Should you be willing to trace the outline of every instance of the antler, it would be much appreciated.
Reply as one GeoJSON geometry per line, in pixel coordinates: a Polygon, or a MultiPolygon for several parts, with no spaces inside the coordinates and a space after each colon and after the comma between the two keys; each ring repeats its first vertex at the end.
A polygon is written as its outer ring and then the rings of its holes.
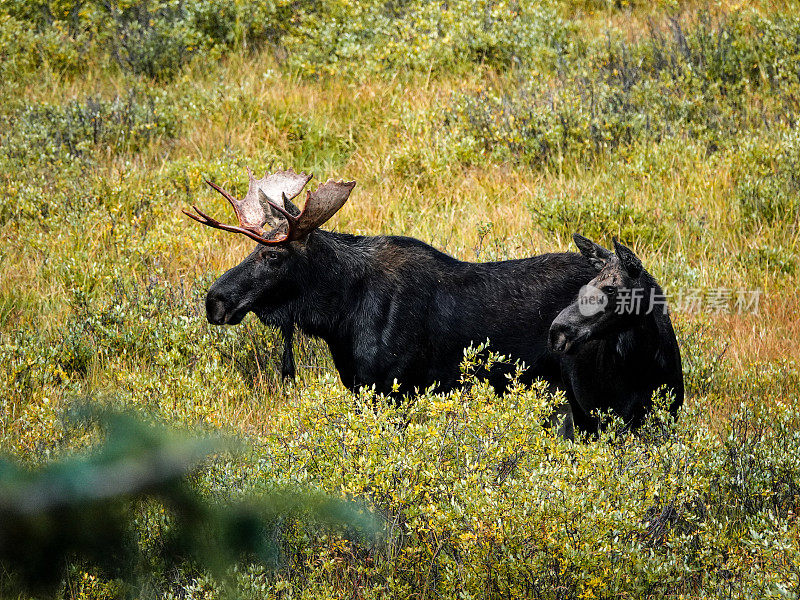
{"type": "Polygon", "coordinates": [[[186,215],[202,224],[231,232],[243,234],[262,244],[273,245],[300,239],[330,219],[346,202],[356,182],[335,182],[331,180],[320,186],[315,193],[308,192],[305,208],[297,217],[287,211],[287,203],[298,195],[313,176],[305,173],[296,174],[293,170],[280,171],[256,180],[248,168],[250,183],[247,195],[241,201],[211,181],[206,182],[227,199],[234,209],[240,226],[226,225],[210,217],[193,205],[196,214],[183,210],[186,215]],[[271,231],[267,232],[263,226],[269,223],[271,231]],[[285,225],[285,234],[278,235],[285,225]]]}
{"type": "Polygon", "coordinates": [[[300,215],[295,217],[283,208],[271,202],[268,203],[285,218],[288,224],[288,230],[285,239],[289,241],[300,239],[327,221],[344,205],[356,183],[355,181],[348,182],[328,180],[325,184],[321,185],[315,192],[308,192],[304,208],[300,215]]]}

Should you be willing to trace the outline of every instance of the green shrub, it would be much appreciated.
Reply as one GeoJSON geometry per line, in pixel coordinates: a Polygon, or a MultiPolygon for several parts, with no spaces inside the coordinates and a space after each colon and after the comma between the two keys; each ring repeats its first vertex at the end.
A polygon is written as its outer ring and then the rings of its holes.
{"type": "Polygon", "coordinates": [[[391,72],[400,69],[411,69],[425,72],[458,69],[474,64],[485,64],[502,67],[539,60],[552,64],[555,58],[568,50],[573,41],[568,34],[568,26],[550,10],[525,3],[488,0],[459,0],[446,2],[402,1],[388,2],[370,0],[356,3],[326,3],[308,6],[298,19],[298,25],[284,41],[288,56],[288,64],[306,74],[331,73],[391,72]]]}
{"type": "Polygon", "coordinates": [[[253,2],[249,0],[240,0],[233,2],[227,2],[220,0],[196,0],[186,4],[192,29],[205,40],[205,47],[228,48],[243,47],[251,51],[256,51],[267,45],[277,48],[281,46],[284,36],[293,29],[304,8],[316,4],[309,0],[278,0],[271,2],[253,2]]]}
{"type": "Polygon", "coordinates": [[[224,2],[217,0],[121,0],[68,3],[58,0],[31,2],[20,0],[1,0],[0,15],[4,25],[0,38],[0,56],[9,57],[13,62],[4,62],[0,68],[13,82],[26,79],[33,69],[46,65],[61,73],[75,73],[85,69],[89,58],[103,62],[112,61],[124,72],[167,81],[196,56],[219,57],[223,51],[240,45],[255,51],[268,43],[277,45],[290,27],[300,6],[288,0],[266,3],[246,1],[224,2]]]}
{"type": "Polygon", "coordinates": [[[631,204],[622,194],[615,197],[606,196],[582,198],[571,198],[560,196],[553,199],[540,195],[529,203],[534,225],[543,231],[556,234],[569,240],[573,233],[577,232],[600,243],[610,244],[610,238],[615,235],[627,243],[655,246],[672,236],[674,231],[666,224],[674,220],[665,219],[661,211],[643,209],[631,204]]]}
{"type": "Polygon", "coordinates": [[[728,346],[723,340],[713,335],[713,331],[707,319],[696,318],[691,320],[685,319],[674,319],[674,325],[676,334],[681,350],[681,358],[685,387],[687,396],[703,397],[711,394],[716,390],[722,390],[725,382],[727,371],[724,359],[728,346]]]}
{"type": "Polygon", "coordinates": [[[186,7],[183,2],[164,1],[146,2],[109,2],[104,5],[107,11],[106,17],[110,25],[108,44],[111,55],[124,70],[152,78],[165,78],[173,75],[198,52],[202,40],[188,24],[186,7]]]}
{"type": "Polygon", "coordinates": [[[84,415],[82,424],[70,417],[70,426],[80,432],[94,428],[97,420],[108,435],[92,453],[67,458],[33,469],[16,462],[0,459],[0,532],[5,543],[0,549],[0,593],[6,596],[28,593],[43,595],[55,593],[68,566],[79,566],[112,579],[111,585],[99,585],[95,593],[110,589],[129,595],[149,589],[163,575],[182,568],[190,572],[203,567],[222,584],[231,565],[253,561],[267,567],[274,566],[284,523],[291,523],[295,530],[318,533],[349,529],[369,541],[376,528],[376,520],[359,505],[301,490],[262,486],[260,493],[208,502],[189,481],[196,464],[213,452],[225,451],[228,445],[215,438],[195,437],[144,421],[140,416],[93,408],[91,420],[84,415]],[[136,531],[140,514],[159,521],[159,533],[136,531]]]}
{"type": "Polygon", "coordinates": [[[472,382],[465,389],[446,396],[426,395],[398,409],[367,397],[355,401],[326,386],[309,388],[288,410],[277,414],[272,437],[262,448],[264,473],[278,472],[289,482],[311,483],[347,497],[366,498],[386,519],[385,541],[378,547],[339,546],[324,539],[309,540],[303,563],[283,572],[294,594],[348,596],[357,588],[370,597],[392,595],[425,597],[661,597],[666,594],[694,596],[723,585],[733,597],[777,594],[792,584],[792,572],[780,567],[799,553],[792,537],[797,525],[793,518],[800,464],[800,438],[794,428],[800,414],[788,405],[763,407],[761,420],[735,415],[718,436],[707,430],[701,406],[690,401],[676,426],[655,421],[638,438],[608,433],[602,442],[574,444],[560,440],[542,425],[555,400],[539,389],[516,389],[499,399],[483,384],[472,382]],[[757,427],[756,438],[741,427],[748,423],[757,427]]]}
{"type": "Polygon", "coordinates": [[[172,109],[165,94],[151,91],[142,92],[132,89],[124,96],[117,96],[110,100],[91,96],[83,100],[74,100],[58,105],[36,104],[23,107],[4,117],[6,127],[3,142],[3,154],[12,159],[52,160],[62,156],[91,158],[92,153],[98,149],[109,150],[115,153],[136,152],[153,143],[168,140],[177,135],[180,122],[179,117],[172,109]]]}
{"type": "Polygon", "coordinates": [[[463,160],[480,162],[482,157],[534,164],[551,163],[566,156],[578,158],[596,156],[642,139],[659,140],[674,137],[703,140],[711,153],[729,142],[743,128],[759,128],[764,121],[778,124],[791,122],[798,107],[797,96],[800,85],[791,66],[800,59],[800,20],[778,16],[771,20],[736,13],[716,20],[703,15],[687,26],[676,19],[668,20],[665,31],[652,25],[648,35],[630,44],[609,38],[605,45],[596,44],[559,65],[558,72],[521,74],[516,88],[493,88],[455,96],[443,124],[463,160]],[[772,93],[767,104],[754,103],[751,99],[754,88],[768,87],[772,93]]]}
{"type": "Polygon", "coordinates": [[[60,27],[52,27],[40,32],[32,30],[29,23],[4,13],[0,9],[0,85],[7,90],[18,86],[39,69],[49,68],[58,73],[75,74],[84,70],[87,64],[85,53],[90,43],[88,38],[74,39],[60,27]]]}
{"type": "Polygon", "coordinates": [[[749,232],[758,226],[779,224],[783,228],[797,228],[800,215],[800,135],[794,130],[790,130],[764,140],[747,140],[736,157],[735,186],[735,197],[738,203],[742,221],[749,232]]]}

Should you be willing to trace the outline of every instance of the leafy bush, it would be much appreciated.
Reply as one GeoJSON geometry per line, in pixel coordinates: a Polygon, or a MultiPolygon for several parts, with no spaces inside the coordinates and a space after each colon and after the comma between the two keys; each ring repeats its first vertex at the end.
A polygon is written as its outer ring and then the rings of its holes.
{"type": "Polygon", "coordinates": [[[641,139],[659,140],[676,136],[703,140],[713,152],[744,127],[758,127],[763,122],[790,123],[797,108],[797,92],[800,88],[793,66],[800,58],[800,19],[777,17],[772,20],[736,14],[716,20],[702,15],[686,29],[678,19],[669,20],[666,32],[651,25],[648,35],[632,44],[609,39],[605,45],[594,44],[584,55],[563,63],[557,73],[523,75],[516,89],[488,89],[456,96],[445,116],[445,127],[451,130],[451,140],[464,160],[476,161],[484,154],[498,159],[532,163],[549,163],[567,155],[581,157],[601,154],[641,139]],[[753,88],[772,87],[770,103],[754,106],[750,99],[753,88]]]}
{"type": "Polygon", "coordinates": [[[152,78],[161,78],[171,76],[195,55],[202,40],[187,22],[187,11],[183,2],[162,1],[154,2],[112,2],[105,3],[107,15],[111,27],[108,43],[111,54],[123,69],[152,78]]]}
{"type": "Polygon", "coordinates": [[[24,79],[32,68],[47,64],[57,72],[79,72],[85,68],[87,55],[96,60],[112,60],[123,72],[164,80],[169,79],[196,56],[219,56],[223,50],[242,45],[256,51],[267,43],[277,44],[293,22],[298,3],[285,0],[269,3],[243,1],[193,0],[188,2],[171,0],[93,0],[71,4],[56,0],[29,2],[21,0],[3,0],[0,4],[0,18],[5,22],[0,38],[0,56],[7,56],[15,61],[1,67],[5,73],[13,75],[15,79],[24,79]],[[26,58],[22,50],[31,49],[26,58]]]}
{"type": "Polygon", "coordinates": [[[554,400],[540,389],[515,389],[499,399],[484,385],[473,381],[466,389],[446,396],[425,396],[399,409],[366,397],[355,401],[322,388],[300,396],[290,411],[279,413],[271,440],[263,447],[265,472],[280,472],[287,481],[313,483],[348,497],[365,497],[387,518],[386,542],[380,547],[338,546],[312,540],[306,562],[318,567],[286,574],[295,594],[322,593],[346,596],[358,589],[371,596],[415,594],[419,597],[657,597],[668,593],[692,596],[723,585],[733,597],[779,593],[793,584],[791,571],[783,568],[799,551],[791,540],[800,463],[800,436],[796,434],[797,412],[786,404],[763,409],[761,420],[753,418],[749,403],[716,436],[698,423],[697,404],[684,410],[676,427],[654,421],[639,437],[618,437],[612,431],[602,443],[576,444],[562,441],[542,425],[554,400]],[[741,533],[766,530],[773,532],[765,537],[741,533]],[[761,571],[763,564],[773,565],[768,574],[761,571]]]}
{"type": "MultiPolygon", "coordinates": [[[[94,1],[70,8],[57,0],[49,0],[32,5],[18,0],[4,0],[0,7],[0,14],[35,28],[38,43],[57,31],[67,32],[61,44],[72,55],[91,43],[95,55],[108,55],[126,72],[158,79],[170,78],[195,56],[219,56],[223,50],[239,46],[254,50],[270,44],[290,66],[306,74],[383,71],[400,68],[429,71],[481,63],[504,66],[535,60],[551,62],[573,43],[567,34],[567,26],[550,10],[512,2],[489,0],[459,0],[455,2],[387,2],[372,0],[355,3],[325,3],[283,0],[269,3],[246,1],[193,0],[189,2],[128,0],[94,1]]],[[[20,47],[8,41],[9,52],[20,47]]],[[[22,67],[14,72],[20,76],[26,70],[22,67]]]]}
{"type": "Polygon", "coordinates": [[[98,149],[108,149],[116,153],[139,151],[149,144],[170,139],[177,134],[180,121],[163,94],[137,91],[133,88],[124,97],[118,96],[110,100],[97,97],[89,97],[83,100],[75,100],[59,105],[38,104],[22,107],[15,112],[5,116],[5,133],[3,141],[3,154],[12,159],[19,160],[31,158],[35,160],[52,159],[65,154],[69,157],[91,157],[92,152],[98,149]]]}
{"type": "Polygon", "coordinates": [[[540,195],[529,204],[534,224],[545,232],[558,234],[568,240],[576,232],[600,243],[614,235],[629,243],[651,245],[656,245],[671,237],[673,233],[667,224],[675,220],[666,220],[655,209],[647,210],[633,205],[622,195],[615,198],[606,197],[572,198],[562,197],[548,198],[540,195]]]}
{"type": "Polygon", "coordinates": [[[74,74],[82,71],[86,66],[86,61],[81,59],[90,41],[86,38],[73,39],[59,27],[53,27],[40,32],[32,30],[29,23],[4,13],[0,9],[0,87],[15,87],[30,74],[43,67],[47,67],[58,73],[74,74]]]}
{"type": "Polygon", "coordinates": [[[685,388],[687,396],[706,396],[724,387],[727,370],[723,360],[729,346],[719,338],[714,336],[707,320],[698,319],[690,322],[676,324],[675,329],[681,350],[681,357],[685,388]]]}
{"type": "Polygon", "coordinates": [[[307,74],[376,71],[393,71],[399,69],[434,71],[462,68],[471,64],[486,64],[503,67],[539,60],[552,64],[557,56],[568,51],[573,41],[569,35],[567,25],[551,10],[524,3],[490,0],[459,0],[446,2],[402,1],[388,2],[369,0],[356,3],[327,3],[307,9],[297,26],[285,40],[289,64],[307,74]]]}
{"type": "Polygon", "coordinates": [[[769,226],[778,223],[783,227],[797,228],[800,215],[800,137],[793,129],[767,140],[747,141],[741,149],[737,162],[738,168],[735,195],[741,214],[743,224],[751,231],[761,225],[769,226]]]}
{"type": "Polygon", "coordinates": [[[66,566],[77,563],[90,570],[125,581],[128,595],[143,584],[152,585],[156,565],[162,573],[188,564],[202,566],[220,580],[235,563],[255,561],[267,566],[274,565],[282,522],[296,523],[296,530],[315,531],[317,527],[357,530],[370,537],[377,523],[357,505],[316,493],[274,489],[268,493],[234,501],[230,496],[219,503],[208,503],[188,481],[190,472],[211,453],[226,449],[219,439],[193,437],[146,423],[135,415],[93,409],[107,433],[106,439],[93,453],[45,465],[36,470],[5,460],[0,460],[0,535],[4,542],[0,549],[0,592],[5,596],[20,592],[51,593],[57,589],[66,566]],[[148,545],[162,552],[147,556],[138,540],[153,532],[136,532],[137,512],[160,511],[159,544],[150,539],[148,545]]]}

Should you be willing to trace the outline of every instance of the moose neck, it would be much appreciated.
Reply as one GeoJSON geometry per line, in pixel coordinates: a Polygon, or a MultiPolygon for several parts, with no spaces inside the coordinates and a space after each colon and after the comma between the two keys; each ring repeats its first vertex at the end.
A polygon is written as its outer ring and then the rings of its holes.
{"type": "Polygon", "coordinates": [[[349,336],[353,323],[353,317],[358,308],[364,288],[361,284],[369,274],[375,238],[316,230],[309,235],[305,245],[305,257],[299,294],[291,306],[292,320],[304,333],[322,338],[330,343],[349,336]]]}
{"type": "MultiPolygon", "coordinates": [[[[625,363],[635,363],[642,362],[648,364],[658,355],[660,332],[659,319],[663,319],[663,306],[654,307],[642,307],[646,312],[635,316],[632,326],[614,335],[612,341],[616,355],[625,363]]],[[[649,275],[645,274],[643,278],[645,285],[644,295],[648,303],[652,292],[660,296],[663,292],[649,275]]]]}
{"type": "Polygon", "coordinates": [[[652,315],[644,315],[638,319],[632,327],[615,334],[611,341],[616,355],[624,362],[646,362],[652,359],[652,354],[657,350],[658,328],[652,315]]]}

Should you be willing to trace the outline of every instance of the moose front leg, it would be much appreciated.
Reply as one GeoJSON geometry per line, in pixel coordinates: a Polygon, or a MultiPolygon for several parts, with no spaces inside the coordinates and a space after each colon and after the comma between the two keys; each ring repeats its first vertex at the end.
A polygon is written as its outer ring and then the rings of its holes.
{"type": "Polygon", "coordinates": [[[296,370],[293,352],[293,337],[294,327],[292,323],[281,325],[281,331],[284,341],[284,346],[281,367],[281,375],[283,380],[290,379],[294,379],[296,374],[296,370]]]}

